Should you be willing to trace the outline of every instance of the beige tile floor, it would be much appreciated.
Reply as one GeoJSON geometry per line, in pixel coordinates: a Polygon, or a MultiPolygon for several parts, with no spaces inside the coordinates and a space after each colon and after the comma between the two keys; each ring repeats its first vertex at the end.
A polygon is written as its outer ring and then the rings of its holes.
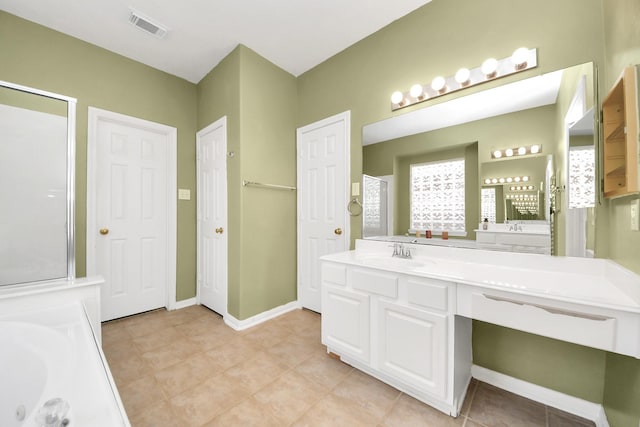
{"type": "Polygon", "coordinates": [[[492,427],[539,426],[545,427],[594,426],[590,422],[473,380],[460,416],[454,419],[329,356],[320,341],[320,315],[306,310],[296,310],[242,332],[236,332],[224,324],[220,316],[200,305],[174,311],[158,310],[102,324],[103,348],[131,423],[134,427],[197,426],[434,426],[492,427]]]}

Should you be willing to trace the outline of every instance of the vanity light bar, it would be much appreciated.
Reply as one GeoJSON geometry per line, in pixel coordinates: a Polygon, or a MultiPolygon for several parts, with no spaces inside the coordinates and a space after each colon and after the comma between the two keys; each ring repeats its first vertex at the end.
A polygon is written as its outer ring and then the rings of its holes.
{"type": "Polygon", "coordinates": [[[521,200],[533,200],[537,201],[538,197],[534,194],[509,194],[505,195],[506,199],[521,200]]]}
{"type": "Polygon", "coordinates": [[[393,111],[450,93],[537,67],[537,49],[529,49],[524,46],[515,50],[511,56],[499,60],[492,58],[485,60],[481,66],[472,69],[460,68],[454,75],[447,77],[437,76],[428,84],[414,84],[408,92],[396,91],[391,96],[391,110],[393,111]]]}
{"type": "Polygon", "coordinates": [[[531,185],[525,185],[521,186],[511,186],[510,189],[512,191],[531,191],[535,190],[535,186],[531,185]]]}
{"type": "Polygon", "coordinates": [[[508,184],[513,183],[528,182],[530,178],[529,176],[517,176],[515,177],[509,177],[491,178],[487,178],[484,180],[484,184],[489,185],[495,185],[508,184]]]}
{"type": "Polygon", "coordinates": [[[516,148],[509,148],[502,150],[496,150],[492,151],[491,156],[492,159],[507,158],[517,156],[532,155],[541,153],[542,149],[542,146],[538,144],[535,145],[515,147],[516,148]]]}

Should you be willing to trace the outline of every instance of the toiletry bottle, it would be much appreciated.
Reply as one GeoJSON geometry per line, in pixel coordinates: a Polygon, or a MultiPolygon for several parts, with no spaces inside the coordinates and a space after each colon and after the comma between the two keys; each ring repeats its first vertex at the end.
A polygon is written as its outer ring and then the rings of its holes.
{"type": "Polygon", "coordinates": [[[442,238],[443,240],[447,240],[449,236],[448,235],[448,231],[442,231],[442,238]]]}
{"type": "Polygon", "coordinates": [[[488,218],[484,218],[483,225],[482,223],[482,228],[483,230],[487,230],[488,228],[488,218]]]}

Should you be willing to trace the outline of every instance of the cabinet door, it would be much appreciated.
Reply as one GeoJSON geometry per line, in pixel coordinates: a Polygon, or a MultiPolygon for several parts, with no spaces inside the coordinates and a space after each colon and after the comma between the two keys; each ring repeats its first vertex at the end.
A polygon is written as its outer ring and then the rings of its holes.
{"type": "Polygon", "coordinates": [[[379,334],[378,338],[379,366],[380,370],[399,379],[416,388],[442,398],[446,398],[446,363],[447,351],[446,340],[447,316],[417,309],[406,307],[391,303],[380,301],[378,315],[379,334]]]}
{"type": "Polygon", "coordinates": [[[322,320],[322,341],[329,349],[341,355],[348,356],[368,364],[370,357],[370,306],[369,295],[328,285],[323,282],[322,291],[322,305],[323,309],[322,320]]]}

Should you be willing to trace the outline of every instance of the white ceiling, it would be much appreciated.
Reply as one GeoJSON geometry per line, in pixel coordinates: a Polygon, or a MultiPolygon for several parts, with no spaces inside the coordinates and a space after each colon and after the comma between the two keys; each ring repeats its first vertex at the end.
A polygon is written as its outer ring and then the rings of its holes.
{"type": "Polygon", "coordinates": [[[298,0],[30,0],[0,0],[0,9],[104,48],[195,83],[199,81],[240,43],[245,45],[293,75],[298,76],[358,41],[425,4],[431,0],[324,0],[320,1],[298,0]],[[159,39],[140,30],[129,23],[130,7],[170,29],[164,39],[159,39]]]}

